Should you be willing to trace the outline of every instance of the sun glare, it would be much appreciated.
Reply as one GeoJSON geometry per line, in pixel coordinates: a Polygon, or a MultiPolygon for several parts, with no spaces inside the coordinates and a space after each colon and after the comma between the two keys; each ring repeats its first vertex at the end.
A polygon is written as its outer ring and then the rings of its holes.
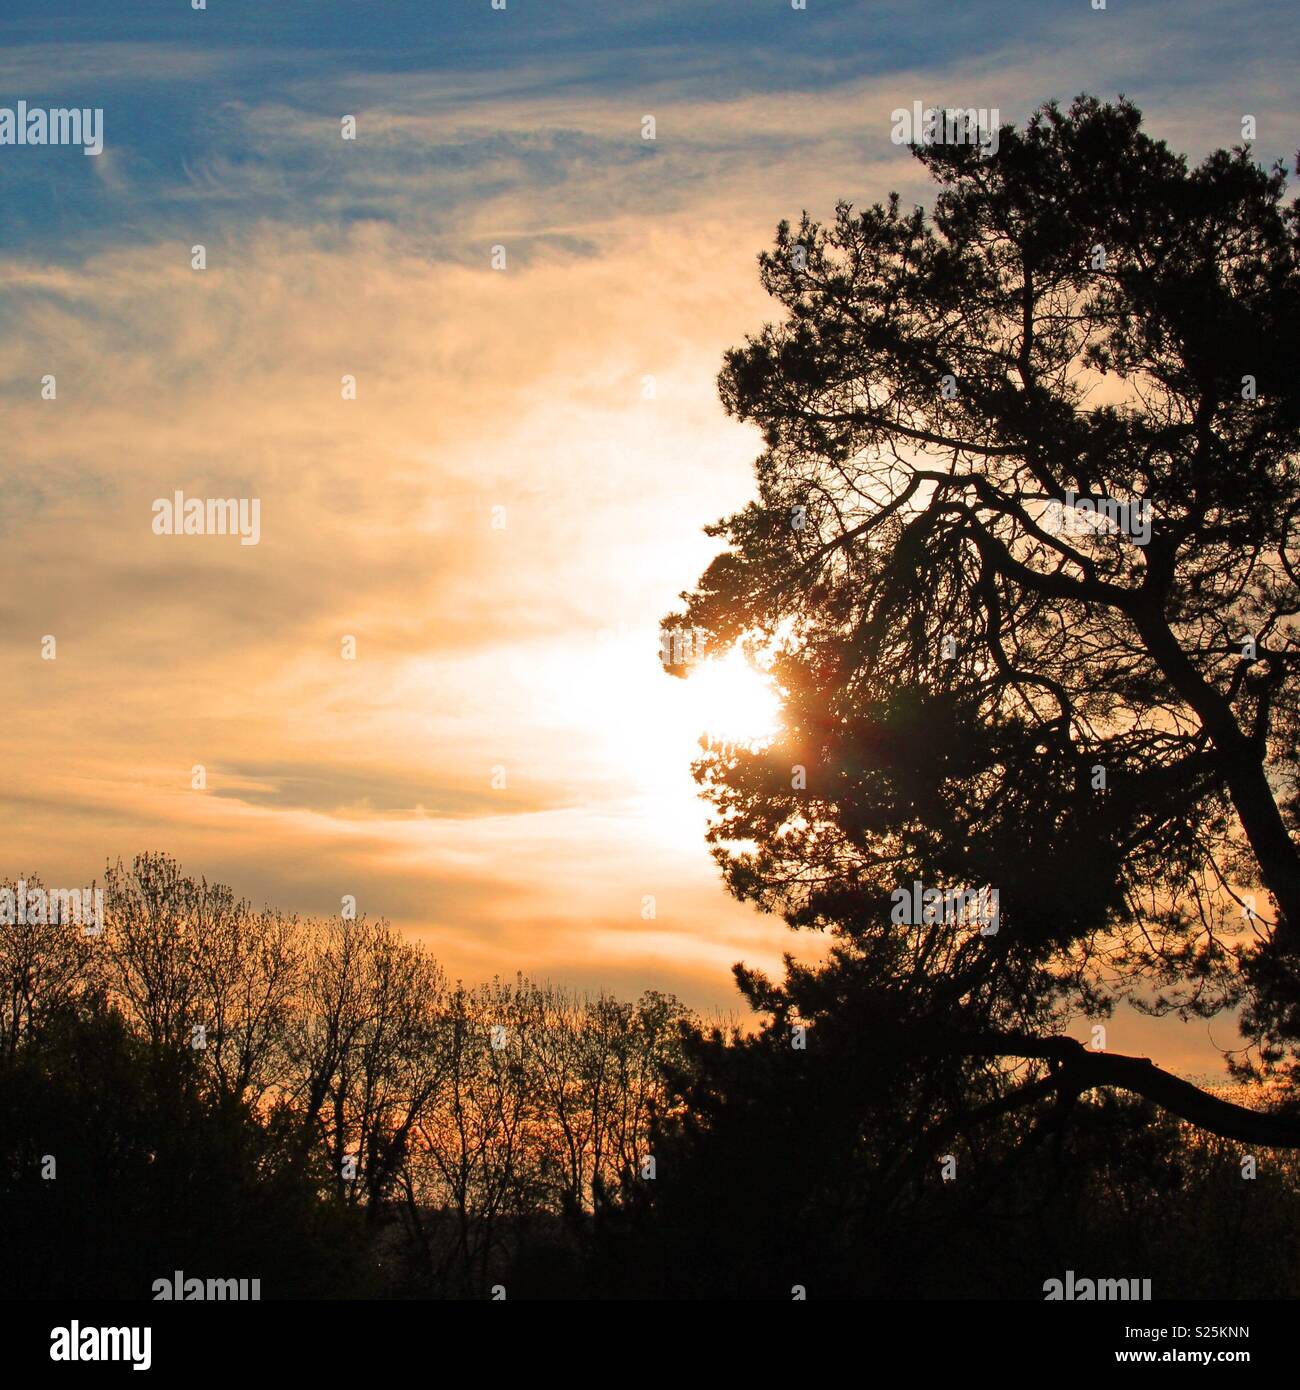
{"type": "Polygon", "coordinates": [[[578,722],[608,752],[610,764],[620,763],[640,781],[687,777],[690,763],[698,756],[701,736],[715,743],[763,743],[780,729],[781,701],[768,675],[751,664],[739,647],[699,661],[682,680],[665,675],[654,651],[642,641],[628,639],[605,642],[574,664],[571,658],[548,667],[549,705],[559,718],[578,722]]]}
{"type": "Polygon", "coordinates": [[[780,700],[768,677],[749,663],[741,649],[736,647],[720,657],[703,661],[685,680],[685,703],[690,715],[699,725],[692,733],[706,736],[715,742],[760,742],[773,737],[780,724],[780,700]]]}

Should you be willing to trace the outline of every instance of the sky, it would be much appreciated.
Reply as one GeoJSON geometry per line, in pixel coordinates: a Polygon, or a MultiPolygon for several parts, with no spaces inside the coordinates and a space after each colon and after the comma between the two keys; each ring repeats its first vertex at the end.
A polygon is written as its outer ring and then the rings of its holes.
{"type": "MultiPolygon", "coordinates": [[[[658,666],[658,624],[715,551],[702,528],[751,498],[758,433],[725,417],[714,387],[723,353],[773,316],[754,265],[781,218],[830,217],[836,201],[928,200],[919,165],[890,139],[892,109],[914,103],[997,108],[1005,122],[1082,91],[1136,100],[1151,130],[1197,161],[1256,116],[1261,161],[1294,157],[1297,26],[1285,3],[882,3],[770,0],[423,0],[419,3],[47,3],[7,0],[0,16],[0,106],[102,108],[104,149],[0,146],[0,665],[3,871],[72,886],[102,875],[105,861],[159,848],[254,900],[301,913],[337,914],[343,895],[432,947],[451,975],[473,982],[520,971],[582,989],[670,989],[706,1011],[739,1011],[728,970],[736,959],[771,970],[800,943],[782,924],[728,898],[702,838],[707,816],[689,775],[697,734],[759,731],[765,693],[753,680],[673,681],[658,666]],[[259,499],[261,538],[154,535],[154,501],[183,495],[259,499]]],[[[1110,1046],[1208,1070],[1231,1024],[1161,1029],[1125,1014],[1111,1026],[1110,1046]]]]}

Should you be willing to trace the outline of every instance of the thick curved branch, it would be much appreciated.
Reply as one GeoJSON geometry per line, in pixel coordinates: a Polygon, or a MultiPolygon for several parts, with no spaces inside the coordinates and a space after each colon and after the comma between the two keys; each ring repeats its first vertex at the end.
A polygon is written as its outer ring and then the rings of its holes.
{"type": "Polygon", "coordinates": [[[1076,1040],[1063,1037],[1038,1037],[1016,1034],[988,1034],[967,1040],[962,1049],[970,1055],[1003,1056],[1044,1059],[1058,1064],[1055,1074],[1059,1086],[1078,1092],[1100,1087],[1116,1087],[1144,1097],[1202,1130],[1225,1138],[1269,1147],[1300,1148],[1300,1117],[1253,1110],[1221,1099],[1156,1066],[1151,1059],[1091,1051],[1076,1040]]]}

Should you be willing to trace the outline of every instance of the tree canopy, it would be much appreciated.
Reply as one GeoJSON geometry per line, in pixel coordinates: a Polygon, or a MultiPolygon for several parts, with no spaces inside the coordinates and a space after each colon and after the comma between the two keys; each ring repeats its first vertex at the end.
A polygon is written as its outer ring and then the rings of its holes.
{"type": "Polygon", "coordinates": [[[1136,106],[1084,97],[1001,131],[995,154],[969,143],[913,148],[938,185],[931,209],[838,204],[833,222],[782,223],[759,273],[784,315],[728,354],[718,384],[727,411],[762,430],[757,500],[710,530],[726,544],[667,625],[700,629],[714,648],[741,641],[768,654],[785,707],[785,730],[767,746],[712,749],[696,770],[718,814],[710,834],[731,891],[801,927],[831,931],[830,961],[775,983],[741,970],[742,988],[778,1025],[850,1013],[915,1076],[941,1057],[951,1092],[939,1127],[979,1113],[1062,1102],[1098,1085],[1135,1091],[1209,1131],[1262,1143],[1300,1145],[1300,1120],[1230,1104],[1142,1060],[1086,1048],[1064,1035],[1072,1018],[1102,1019],[1117,1001],[1207,1016],[1238,1007],[1245,1044],[1231,1059],[1242,1076],[1293,1073],[1300,1026],[1300,854],[1296,840],[1300,578],[1293,530],[1300,507],[1300,225],[1283,168],[1261,169],[1247,148],[1216,151],[1196,167],[1145,132],[1136,106]],[[997,891],[997,932],[930,913],[900,925],[890,907],[910,885],[997,891]]]}

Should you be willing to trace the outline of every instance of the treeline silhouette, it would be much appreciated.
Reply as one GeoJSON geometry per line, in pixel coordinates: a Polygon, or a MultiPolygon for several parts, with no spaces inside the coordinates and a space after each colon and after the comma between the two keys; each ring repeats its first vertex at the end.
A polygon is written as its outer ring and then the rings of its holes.
{"type": "Polygon", "coordinates": [[[428,952],[380,922],[302,919],[252,907],[227,888],[191,878],[169,857],[153,853],[108,871],[103,935],[66,922],[25,921],[0,932],[3,1044],[0,1060],[0,1212],[8,1296],[148,1298],[159,1277],[259,1277],[264,1297],[786,1297],[799,1285],[812,1297],[1042,1297],[1042,1282],[1074,1268],[1082,1277],[1151,1277],[1157,1296],[1294,1296],[1300,1283],[1294,1234],[1300,1217],[1300,1173],[1290,1155],[1256,1151],[1257,1177],[1244,1178],[1241,1147],[1124,1100],[1075,1101],[1067,1124],[1033,1126],[1018,1110],[984,1117],[977,1139],[927,1130],[921,1120],[954,1078],[891,1051],[850,1009],[829,1013],[794,1046],[789,1017],[772,1016],[754,1033],[703,1027],[674,997],[648,992],[635,1004],[576,995],[521,979],[473,988],[450,984],[428,952]]]}
{"type": "Polygon", "coordinates": [[[226,887],[193,879],[166,855],[147,854],[107,872],[105,928],[98,936],[70,922],[27,921],[1,931],[3,1055],[0,1059],[0,1201],[11,1293],[147,1297],[152,1281],[179,1269],[202,1277],[260,1276],[265,1295],[482,1294],[533,1226],[591,1209],[601,1193],[638,1172],[687,1011],[671,996],[647,992],[634,1006],[606,996],[587,998],[522,979],[470,988],[450,984],[429,953],[380,922],[302,919],[253,908],[226,887]]]}

